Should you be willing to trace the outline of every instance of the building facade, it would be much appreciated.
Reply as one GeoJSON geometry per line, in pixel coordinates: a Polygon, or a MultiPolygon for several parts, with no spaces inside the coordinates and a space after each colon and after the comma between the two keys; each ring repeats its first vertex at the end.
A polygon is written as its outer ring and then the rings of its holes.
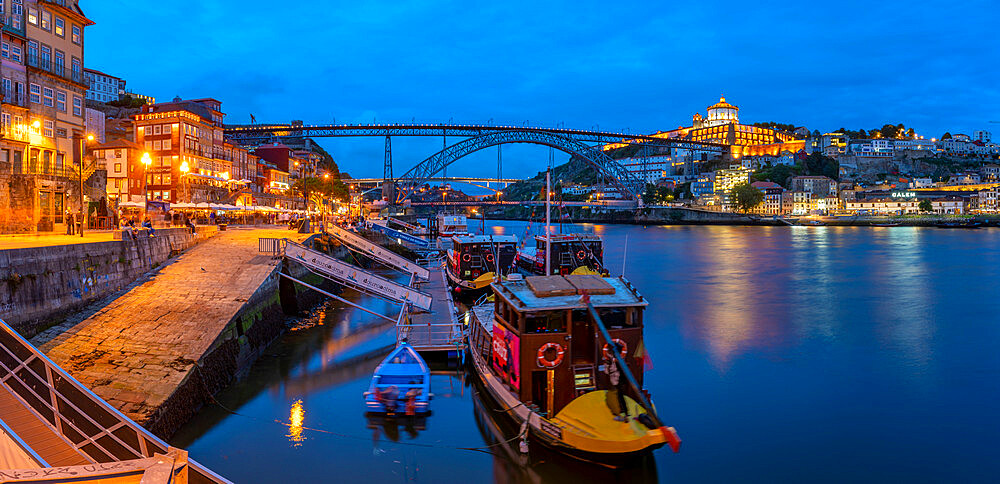
{"type": "Polygon", "coordinates": [[[88,87],[86,93],[86,99],[102,102],[118,101],[124,93],[125,82],[118,77],[95,70],[84,68],[84,80],[88,87]]]}

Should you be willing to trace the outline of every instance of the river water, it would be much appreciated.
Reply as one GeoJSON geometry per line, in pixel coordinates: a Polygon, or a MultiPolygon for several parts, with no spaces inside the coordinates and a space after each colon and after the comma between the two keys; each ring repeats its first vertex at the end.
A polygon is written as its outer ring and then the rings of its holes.
{"type": "MultiPolygon", "coordinates": [[[[637,468],[615,471],[566,461],[534,447],[528,457],[519,457],[496,437],[492,406],[479,400],[472,377],[457,370],[432,376],[433,412],[423,429],[376,426],[365,419],[362,396],[378,358],[394,340],[393,333],[376,317],[332,303],[290,323],[294,328],[267,350],[246,379],[224,391],[171,440],[197,460],[236,482],[730,482],[849,481],[988,482],[1000,479],[997,437],[1000,433],[1000,229],[971,230],[899,227],[741,227],[582,225],[565,228],[604,236],[606,264],[616,273],[622,271],[649,300],[644,337],[654,365],[645,380],[664,422],[675,427],[684,441],[680,454],[661,448],[637,468]]],[[[504,222],[487,230],[524,236],[525,222],[504,222]]],[[[364,305],[393,315],[394,306],[358,295],[364,305]]]]}

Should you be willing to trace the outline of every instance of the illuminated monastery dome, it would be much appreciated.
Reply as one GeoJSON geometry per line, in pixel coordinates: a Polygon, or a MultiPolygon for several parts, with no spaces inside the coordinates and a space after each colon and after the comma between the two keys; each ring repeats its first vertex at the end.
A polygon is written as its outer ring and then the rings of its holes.
{"type": "Polygon", "coordinates": [[[727,103],[724,97],[720,97],[720,101],[707,109],[708,115],[705,125],[709,127],[739,122],[738,117],[738,112],[739,108],[731,104],[727,103]]]}

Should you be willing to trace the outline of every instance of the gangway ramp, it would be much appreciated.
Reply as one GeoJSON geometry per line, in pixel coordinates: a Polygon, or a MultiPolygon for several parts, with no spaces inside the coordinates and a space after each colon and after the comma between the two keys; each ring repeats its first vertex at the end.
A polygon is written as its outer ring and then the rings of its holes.
{"type": "Polygon", "coordinates": [[[292,241],[286,240],[284,248],[284,257],[299,262],[309,269],[332,280],[352,288],[373,294],[398,303],[408,303],[426,311],[430,310],[433,297],[429,294],[398,283],[372,273],[292,241]]]}
{"type": "Polygon", "coordinates": [[[331,224],[328,228],[329,233],[347,245],[365,254],[382,263],[397,269],[414,275],[423,280],[428,280],[430,276],[429,270],[406,258],[370,241],[355,233],[335,225],[331,224]]]}
{"type": "Polygon", "coordinates": [[[398,243],[402,244],[404,242],[420,247],[426,247],[430,244],[427,240],[413,235],[390,228],[386,225],[378,222],[382,222],[371,220],[369,226],[373,230],[382,233],[391,239],[395,239],[398,243]]]}
{"type": "Polygon", "coordinates": [[[408,230],[410,230],[413,235],[421,235],[426,234],[426,228],[409,223],[399,219],[389,217],[387,220],[389,222],[394,223],[408,230]]]}

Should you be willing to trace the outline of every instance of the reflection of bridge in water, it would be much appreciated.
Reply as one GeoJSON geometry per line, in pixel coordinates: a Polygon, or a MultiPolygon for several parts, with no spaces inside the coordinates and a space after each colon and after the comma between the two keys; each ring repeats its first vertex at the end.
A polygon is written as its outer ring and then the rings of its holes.
{"type": "Polygon", "coordinates": [[[694,152],[726,153],[728,145],[673,138],[578,129],[509,126],[432,124],[348,125],[255,124],[251,125],[229,125],[225,127],[226,135],[243,145],[261,144],[284,137],[385,137],[384,180],[394,180],[394,183],[382,183],[383,198],[399,203],[408,198],[418,188],[448,169],[449,165],[471,154],[493,146],[498,146],[497,180],[502,180],[502,159],[498,147],[504,144],[524,143],[546,146],[562,151],[585,160],[626,199],[637,202],[646,183],[606,153],[604,146],[614,143],[616,147],[635,148],[641,166],[649,156],[663,149],[682,149],[694,152]],[[391,136],[442,136],[443,149],[420,162],[400,177],[394,177],[391,147],[391,136]],[[448,145],[447,136],[464,138],[455,144],[448,145]]]}

